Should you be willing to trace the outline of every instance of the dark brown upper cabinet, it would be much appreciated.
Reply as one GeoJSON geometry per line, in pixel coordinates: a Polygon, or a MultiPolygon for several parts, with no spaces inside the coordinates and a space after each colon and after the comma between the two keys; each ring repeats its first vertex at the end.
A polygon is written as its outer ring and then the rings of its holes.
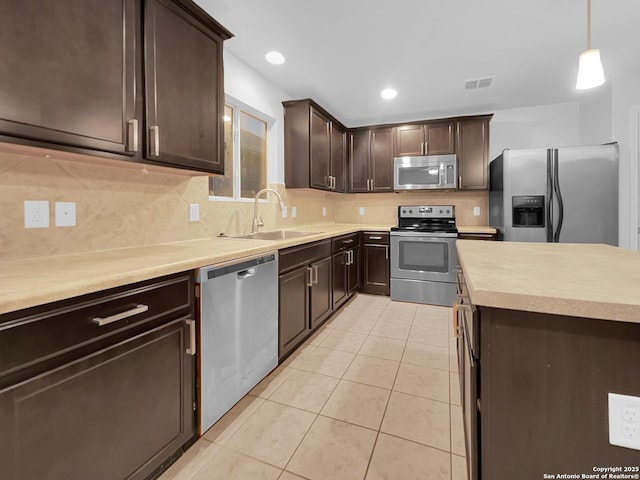
{"type": "Polygon", "coordinates": [[[394,156],[414,156],[427,155],[450,154],[455,153],[455,122],[451,121],[444,122],[432,122],[421,124],[402,125],[394,128],[394,156]]]}
{"type": "Polygon", "coordinates": [[[459,190],[484,190],[488,189],[488,168],[489,146],[489,124],[491,117],[492,116],[475,117],[458,121],[457,128],[457,152],[459,183],[458,181],[459,190]]]}
{"type": "Polygon", "coordinates": [[[222,57],[223,40],[228,37],[200,8],[190,2],[166,0],[145,0],[144,38],[145,54],[145,121],[146,130],[145,155],[147,159],[173,165],[214,173],[224,173],[224,128],[223,124],[224,104],[224,87],[222,57]]]}
{"type": "Polygon", "coordinates": [[[3,141],[216,173],[223,173],[223,113],[224,103],[222,57],[222,42],[232,35],[190,0],[62,0],[55,2],[35,0],[28,2],[3,2],[0,6],[0,29],[3,39],[0,44],[0,137],[3,141]]]}
{"type": "Polygon", "coordinates": [[[36,144],[40,142],[134,156],[135,152],[136,124],[140,119],[136,111],[136,75],[137,61],[136,40],[139,9],[136,0],[63,0],[52,2],[45,0],[35,0],[26,2],[1,2],[0,7],[0,109],[0,132],[3,141],[36,144]]]}
{"type": "Polygon", "coordinates": [[[346,128],[312,100],[283,101],[284,111],[285,149],[285,183],[288,188],[312,188],[340,192],[345,192],[346,152],[346,128]]]}
{"type": "Polygon", "coordinates": [[[393,128],[373,128],[351,131],[349,135],[349,170],[350,192],[380,192],[393,191],[393,128]]]}

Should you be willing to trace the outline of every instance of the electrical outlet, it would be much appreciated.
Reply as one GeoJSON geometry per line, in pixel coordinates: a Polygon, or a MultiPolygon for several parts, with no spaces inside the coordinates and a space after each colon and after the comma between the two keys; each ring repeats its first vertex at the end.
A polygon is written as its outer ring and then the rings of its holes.
{"type": "Polygon", "coordinates": [[[292,206],[291,209],[291,217],[294,218],[297,216],[297,211],[296,206],[292,206]]]}
{"type": "Polygon", "coordinates": [[[189,216],[190,222],[198,222],[200,219],[199,204],[190,204],[189,207],[189,216]]]}
{"type": "Polygon", "coordinates": [[[326,217],[327,213],[327,211],[326,207],[322,207],[322,216],[325,217],[326,217]]]}
{"type": "Polygon", "coordinates": [[[360,216],[364,216],[365,214],[365,207],[359,207],[359,214],[360,216]]]}
{"type": "Polygon", "coordinates": [[[476,216],[480,216],[480,207],[478,206],[474,206],[473,209],[473,215],[476,216]]]}
{"type": "Polygon", "coordinates": [[[24,222],[25,228],[49,228],[49,201],[40,201],[24,200],[24,222]]]}
{"type": "Polygon", "coordinates": [[[282,218],[287,218],[288,214],[288,207],[285,205],[283,209],[281,210],[282,218]]]}
{"type": "Polygon", "coordinates": [[[633,449],[640,450],[640,397],[636,397],[611,393],[608,393],[609,434],[609,443],[615,445],[633,449]]]}
{"type": "Polygon", "coordinates": [[[55,227],[72,227],[76,226],[76,202],[55,202],[55,227]]]}

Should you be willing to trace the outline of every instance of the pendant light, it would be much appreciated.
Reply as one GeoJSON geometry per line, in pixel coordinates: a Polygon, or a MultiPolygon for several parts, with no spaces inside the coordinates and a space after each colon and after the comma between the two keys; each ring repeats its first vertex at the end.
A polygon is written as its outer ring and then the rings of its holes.
{"type": "Polygon", "coordinates": [[[587,0],[587,49],[580,54],[579,61],[579,67],[576,86],[576,89],[582,90],[596,87],[602,85],[605,81],[602,64],[600,58],[600,53],[599,49],[591,49],[591,0],[587,0]]]}

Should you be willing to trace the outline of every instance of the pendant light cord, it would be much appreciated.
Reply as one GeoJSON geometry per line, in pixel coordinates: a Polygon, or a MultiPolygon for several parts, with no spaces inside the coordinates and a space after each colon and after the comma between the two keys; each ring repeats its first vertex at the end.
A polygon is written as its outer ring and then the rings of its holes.
{"type": "Polygon", "coordinates": [[[591,50],[591,0],[587,0],[587,50],[591,50]]]}

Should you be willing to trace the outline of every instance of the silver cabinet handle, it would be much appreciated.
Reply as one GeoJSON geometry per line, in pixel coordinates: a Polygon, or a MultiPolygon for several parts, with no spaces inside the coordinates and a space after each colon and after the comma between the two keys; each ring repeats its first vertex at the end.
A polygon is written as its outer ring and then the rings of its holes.
{"type": "Polygon", "coordinates": [[[427,155],[428,151],[428,142],[424,142],[424,155],[427,155]]]}
{"type": "Polygon", "coordinates": [[[189,348],[186,349],[186,353],[192,356],[196,354],[196,337],[195,320],[186,320],[186,323],[189,327],[190,331],[189,344],[189,348]]]}
{"type": "Polygon", "coordinates": [[[313,272],[312,267],[308,267],[307,269],[307,273],[308,277],[307,284],[308,287],[312,287],[313,286],[313,282],[312,280],[313,276],[313,272]]]}
{"type": "Polygon", "coordinates": [[[353,263],[353,250],[349,250],[347,253],[348,258],[348,262],[347,265],[352,265],[353,263]]]}
{"type": "Polygon", "coordinates": [[[353,243],[354,241],[354,239],[346,239],[342,241],[342,243],[347,244],[353,243]]]}
{"type": "Polygon", "coordinates": [[[312,268],[313,273],[314,277],[312,284],[318,284],[318,268],[320,268],[316,265],[313,265],[312,268]]]}
{"type": "Polygon", "coordinates": [[[389,246],[385,246],[385,259],[389,260],[389,246]]]}
{"type": "Polygon", "coordinates": [[[462,187],[462,176],[459,176],[458,182],[459,182],[458,188],[461,189],[462,187]]]}
{"type": "Polygon", "coordinates": [[[425,153],[425,144],[423,141],[421,144],[421,154],[424,155],[425,153]]]}
{"type": "Polygon", "coordinates": [[[334,176],[331,177],[332,181],[332,189],[335,190],[336,188],[336,177],[334,176]]]}
{"type": "Polygon", "coordinates": [[[130,310],[104,318],[98,317],[94,317],[92,320],[93,323],[99,326],[104,326],[109,324],[115,322],[143,313],[149,310],[149,306],[142,304],[138,304],[137,306],[130,310]]]}
{"type": "Polygon", "coordinates": [[[159,126],[151,126],[150,129],[151,138],[150,139],[150,156],[160,156],[159,135],[159,126]]]}
{"type": "Polygon", "coordinates": [[[331,190],[332,188],[332,183],[331,176],[325,176],[325,182],[324,182],[326,187],[331,190]]]}
{"type": "Polygon", "coordinates": [[[344,265],[349,265],[349,253],[350,252],[346,251],[342,253],[344,253],[345,260],[344,258],[344,265]]]}
{"type": "Polygon", "coordinates": [[[375,189],[375,179],[372,178],[371,181],[371,191],[374,191],[375,189]]]}
{"type": "Polygon", "coordinates": [[[372,240],[382,240],[382,236],[370,236],[369,239],[372,240]]]}
{"type": "Polygon", "coordinates": [[[138,130],[138,119],[132,119],[127,122],[127,143],[126,150],[130,152],[137,152],[139,143],[138,130]]]}

